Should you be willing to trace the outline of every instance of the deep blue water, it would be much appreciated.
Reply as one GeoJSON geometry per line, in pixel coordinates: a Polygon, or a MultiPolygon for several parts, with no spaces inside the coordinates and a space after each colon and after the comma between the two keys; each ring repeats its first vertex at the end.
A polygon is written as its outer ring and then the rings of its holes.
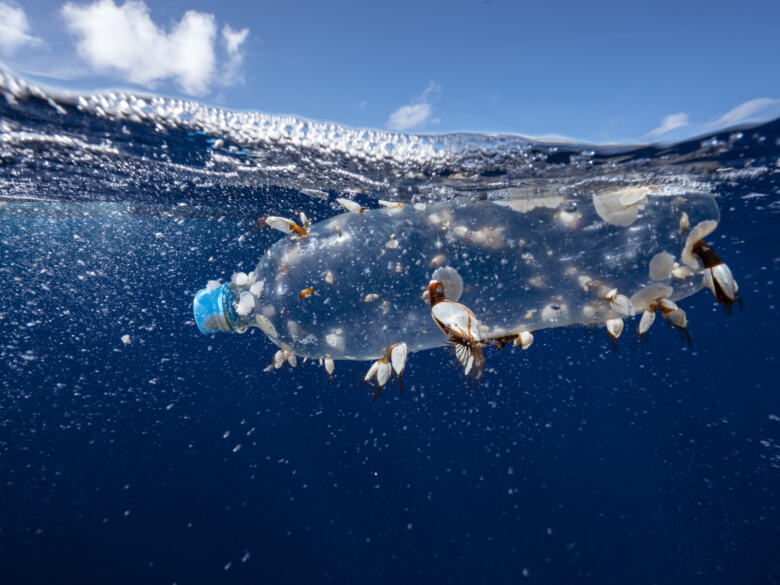
{"type": "Polygon", "coordinates": [[[780,402],[777,288],[780,266],[779,121],[678,145],[615,150],[573,145],[534,145],[515,138],[464,136],[426,139],[447,155],[438,161],[371,158],[372,149],[388,152],[386,144],[334,152],[303,141],[294,146],[239,136],[229,122],[199,130],[190,118],[129,121],[51,94],[61,113],[39,96],[8,88],[0,112],[0,374],[0,583],[22,583],[780,583],[780,402]],[[660,323],[640,342],[631,323],[615,354],[603,330],[545,329],[527,352],[489,349],[485,381],[472,390],[440,349],[410,355],[403,396],[391,384],[377,401],[362,380],[366,363],[338,362],[332,381],[315,365],[264,373],[276,348],[256,329],[241,336],[203,337],[192,322],[192,295],[210,279],[250,268],[277,235],[251,229],[253,220],[268,212],[291,216],[301,208],[316,221],[338,212],[331,199],[347,191],[369,205],[377,197],[438,199],[465,192],[491,197],[508,188],[587,190],[593,184],[650,181],[706,187],[716,193],[723,217],[713,241],[740,284],[745,308],[726,315],[706,290],[680,303],[687,313],[694,346],[660,323]]]}

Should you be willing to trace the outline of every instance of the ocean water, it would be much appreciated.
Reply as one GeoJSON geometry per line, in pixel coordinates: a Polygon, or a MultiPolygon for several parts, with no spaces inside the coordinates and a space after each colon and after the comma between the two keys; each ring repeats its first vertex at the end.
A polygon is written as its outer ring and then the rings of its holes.
{"type": "Polygon", "coordinates": [[[259,114],[230,112],[179,100],[117,93],[82,95],[48,92],[5,73],[0,76],[0,458],[0,583],[775,583],[780,582],[780,402],[777,288],[780,265],[780,119],[671,145],[629,147],[536,143],[510,135],[401,136],[259,114]],[[334,198],[346,195],[371,208],[379,198],[424,203],[459,197],[502,199],[557,195],[587,198],[601,189],[653,184],[661,188],[715,193],[722,219],[711,240],[738,280],[745,307],[727,314],[707,289],[680,302],[688,317],[692,345],[659,320],[641,341],[632,320],[614,350],[603,329],[572,327],[539,331],[529,351],[488,349],[485,379],[473,388],[462,378],[446,348],[410,354],[403,393],[390,384],[377,401],[362,379],[368,363],[339,361],[332,381],[316,363],[266,373],[276,347],[257,329],[240,336],[203,337],[192,320],[192,296],[209,280],[253,269],[258,257],[282,235],[254,223],[266,214],[294,217],[302,210],[315,222],[342,212],[334,198]]]}

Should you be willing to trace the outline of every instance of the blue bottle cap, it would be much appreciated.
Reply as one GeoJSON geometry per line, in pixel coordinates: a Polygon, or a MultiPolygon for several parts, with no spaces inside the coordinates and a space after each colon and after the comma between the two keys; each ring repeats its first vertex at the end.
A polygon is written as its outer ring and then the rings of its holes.
{"type": "Polygon", "coordinates": [[[200,331],[204,334],[213,334],[221,332],[231,333],[233,330],[227,317],[226,307],[228,302],[227,298],[229,293],[227,282],[218,288],[210,289],[209,288],[201,289],[195,296],[193,302],[193,308],[195,321],[200,331]]]}

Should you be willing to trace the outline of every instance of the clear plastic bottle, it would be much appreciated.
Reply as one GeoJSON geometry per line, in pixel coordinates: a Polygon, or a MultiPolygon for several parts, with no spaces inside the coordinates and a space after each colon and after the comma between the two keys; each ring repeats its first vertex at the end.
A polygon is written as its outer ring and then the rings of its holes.
{"type": "Polygon", "coordinates": [[[261,328],[274,343],[296,356],[341,359],[375,359],[394,343],[404,342],[413,351],[445,345],[448,341],[433,321],[424,294],[432,277],[444,281],[449,300],[458,300],[474,312],[486,337],[493,338],[551,327],[574,325],[604,325],[610,320],[631,316],[656,295],[677,301],[703,288],[702,272],[680,263],[690,227],[708,220],[717,224],[719,213],[713,196],[705,193],[669,193],[647,187],[631,187],[577,199],[557,197],[503,201],[458,200],[426,205],[419,204],[338,215],[312,226],[306,237],[287,236],[267,250],[252,273],[234,275],[229,284],[213,285],[195,295],[195,319],[202,333],[242,332],[252,325],[261,328]]]}

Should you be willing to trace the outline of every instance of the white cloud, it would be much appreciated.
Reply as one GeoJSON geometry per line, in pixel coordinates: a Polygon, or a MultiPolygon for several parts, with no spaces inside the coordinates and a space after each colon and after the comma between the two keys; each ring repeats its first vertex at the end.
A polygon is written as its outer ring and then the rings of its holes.
{"type": "Polygon", "coordinates": [[[427,103],[420,103],[418,104],[402,106],[391,114],[387,123],[388,128],[395,130],[407,130],[422,125],[428,118],[431,115],[432,109],[431,105],[427,103]]]}
{"type": "Polygon", "coordinates": [[[402,106],[391,114],[386,124],[387,127],[393,130],[406,130],[421,126],[428,120],[432,113],[432,106],[430,102],[437,98],[441,90],[440,85],[434,81],[430,81],[423,93],[414,100],[412,104],[402,106]]]}
{"type": "Polygon", "coordinates": [[[441,86],[436,81],[431,80],[426,88],[423,92],[419,97],[417,101],[422,102],[429,102],[437,98],[441,91],[441,86]]]}
{"type": "Polygon", "coordinates": [[[250,30],[246,28],[239,31],[234,31],[230,25],[225,25],[222,30],[223,39],[229,55],[235,55],[239,54],[240,47],[246,39],[250,30]]]}
{"type": "Polygon", "coordinates": [[[222,35],[223,41],[228,57],[227,63],[223,66],[222,83],[225,85],[230,85],[237,82],[242,82],[243,79],[240,73],[243,57],[241,51],[241,47],[247,38],[249,33],[249,29],[245,28],[238,31],[232,29],[229,25],[225,25],[222,29],[222,35]]]}
{"type": "Polygon", "coordinates": [[[0,2],[0,51],[2,54],[9,55],[13,53],[18,49],[26,45],[37,45],[42,43],[41,39],[29,34],[29,25],[24,10],[20,7],[10,5],[6,3],[0,2]]]}
{"type": "Polygon", "coordinates": [[[215,43],[217,36],[217,25],[213,15],[192,10],[186,12],[168,33],[152,21],[145,3],[138,0],[130,0],[118,7],[113,0],[100,0],[85,6],[66,3],[61,10],[68,28],[77,38],[77,51],[95,71],[118,73],[131,82],[151,87],[163,80],[172,79],[187,93],[204,94],[215,81],[230,83],[237,77],[242,58],[240,50],[249,30],[235,31],[226,25],[222,32],[228,59],[224,67],[225,74],[218,76],[215,43]]]}
{"type": "Polygon", "coordinates": [[[717,131],[743,123],[765,121],[780,117],[780,99],[763,97],[753,99],[738,105],[719,117],[701,122],[692,122],[687,113],[679,113],[666,116],[659,127],[646,134],[644,138],[656,139],[663,136],[665,140],[674,139],[691,138],[699,135],[717,131]],[[682,128],[685,129],[680,132],[674,132],[682,128]]]}
{"type": "Polygon", "coordinates": [[[680,113],[672,114],[665,117],[662,121],[660,126],[651,131],[646,135],[649,137],[656,137],[667,133],[673,130],[691,125],[688,114],[682,112],[680,113]]]}
{"type": "Polygon", "coordinates": [[[735,107],[712,123],[713,126],[729,126],[748,119],[768,119],[780,115],[780,99],[773,99],[764,97],[750,100],[735,107]]]}

